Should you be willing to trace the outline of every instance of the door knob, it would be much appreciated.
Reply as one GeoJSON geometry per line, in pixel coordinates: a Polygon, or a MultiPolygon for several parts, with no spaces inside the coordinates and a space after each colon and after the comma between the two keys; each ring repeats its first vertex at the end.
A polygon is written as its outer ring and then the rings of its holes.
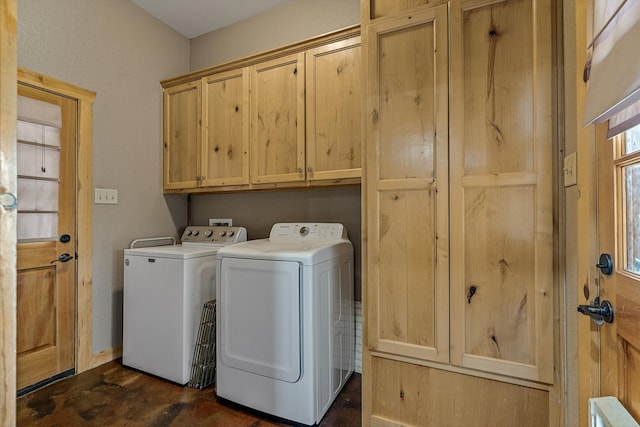
{"type": "Polygon", "coordinates": [[[597,325],[601,325],[606,322],[607,323],[612,323],[614,318],[614,310],[612,304],[608,300],[604,300],[600,304],[600,297],[596,297],[591,305],[579,305],[577,308],[578,312],[591,317],[591,318],[597,325]]]}
{"type": "Polygon", "coordinates": [[[59,259],[52,260],[51,263],[52,264],[56,262],[62,262],[64,263],[69,261],[74,258],[73,256],[68,253],[63,253],[57,258],[59,259]]]}

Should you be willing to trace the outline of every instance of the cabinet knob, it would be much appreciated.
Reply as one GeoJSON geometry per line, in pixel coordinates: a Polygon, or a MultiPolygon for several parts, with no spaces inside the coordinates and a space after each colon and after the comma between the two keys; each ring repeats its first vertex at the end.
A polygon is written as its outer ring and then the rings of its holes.
{"type": "Polygon", "coordinates": [[[312,173],[313,172],[313,168],[309,166],[307,169],[308,174],[309,173],[312,173]]]}
{"type": "Polygon", "coordinates": [[[303,172],[303,170],[300,166],[299,168],[298,166],[297,171],[301,176],[303,172]]]}

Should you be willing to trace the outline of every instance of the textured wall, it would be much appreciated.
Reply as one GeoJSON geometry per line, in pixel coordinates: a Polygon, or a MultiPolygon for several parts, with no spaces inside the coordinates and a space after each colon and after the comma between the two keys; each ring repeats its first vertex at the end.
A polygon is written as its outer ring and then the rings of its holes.
{"type": "Polygon", "coordinates": [[[238,23],[200,36],[191,40],[191,70],[196,70],[310,38],[360,23],[359,0],[292,0],[282,5],[262,14],[238,23]]]}
{"type": "Polygon", "coordinates": [[[162,235],[177,235],[177,229],[186,223],[186,197],[162,195],[162,178],[162,104],[160,80],[187,72],[189,63],[189,41],[127,0],[20,0],[18,6],[18,65],[97,92],[93,115],[93,187],[118,189],[119,205],[94,205],[93,226],[93,351],[97,352],[119,346],[122,342],[123,249],[135,238],[162,235]]]}

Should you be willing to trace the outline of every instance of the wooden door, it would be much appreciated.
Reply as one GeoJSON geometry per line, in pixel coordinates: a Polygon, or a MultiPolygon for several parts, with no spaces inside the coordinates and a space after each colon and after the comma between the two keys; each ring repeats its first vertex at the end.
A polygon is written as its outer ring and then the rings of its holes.
{"type": "Polygon", "coordinates": [[[59,146],[49,143],[48,134],[56,131],[45,126],[41,129],[30,123],[21,131],[20,122],[18,129],[18,180],[19,200],[18,223],[17,267],[17,388],[20,389],[74,369],[75,363],[75,343],[76,223],[76,147],[77,113],[76,101],[67,97],[20,84],[17,91],[20,95],[60,107],[62,126],[59,130],[59,146]],[[53,193],[53,197],[43,197],[53,193]]]}
{"type": "MultiPolygon", "coordinates": [[[[600,327],[584,315],[579,320],[584,328],[588,324],[589,335],[580,335],[585,339],[581,345],[581,352],[586,352],[590,358],[589,366],[581,368],[581,389],[589,389],[588,396],[581,394],[583,398],[601,396],[616,396],[636,420],[640,420],[640,126],[610,140],[606,140],[604,127],[598,127],[596,131],[597,157],[597,215],[599,252],[612,255],[614,268],[612,274],[606,274],[593,267],[595,280],[584,287],[580,304],[591,304],[595,297],[610,301],[615,309],[613,323],[605,323],[600,327]]],[[[599,261],[594,259],[593,266],[599,261]]]]}
{"type": "Polygon", "coordinates": [[[244,185],[249,183],[249,73],[248,66],[240,69],[216,74],[203,78],[202,91],[202,114],[204,118],[202,144],[202,186],[244,185]]]}
{"type": "Polygon", "coordinates": [[[361,105],[362,99],[361,56],[360,37],[336,42],[306,51],[306,125],[307,129],[306,148],[307,179],[311,181],[320,180],[338,180],[348,178],[359,178],[361,174],[361,105]]]}
{"type": "Polygon", "coordinates": [[[457,265],[451,272],[451,310],[452,364],[541,382],[553,383],[553,281],[553,172],[552,153],[553,117],[552,50],[552,6],[549,0],[515,0],[507,1],[457,0],[451,2],[451,165],[451,259],[457,265]]]}
{"type": "Polygon", "coordinates": [[[448,334],[448,288],[449,284],[448,235],[448,124],[447,6],[440,6],[382,21],[369,26],[367,52],[367,169],[366,184],[368,244],[367,270],[368,278],[367,308],[368,314],[367,330],[369,347],[378,351],[443,362],[449,361],[448,334]]]}
{"type": "Polygon", "coordinates": [[[201,115],[201,80],[172,87],[164,90],[163,101],[164,106],[163,179],[164,190],[196,188],[201,183],[200,169],[201,115]]]}
{"type": "Polygon", "coordinates": [[[296,182],[305,180],[305,166],[304,73],[304,53],[298,53],[257,64],[251,68],[251,182],[255,184],[265,183],[296,182]]]}

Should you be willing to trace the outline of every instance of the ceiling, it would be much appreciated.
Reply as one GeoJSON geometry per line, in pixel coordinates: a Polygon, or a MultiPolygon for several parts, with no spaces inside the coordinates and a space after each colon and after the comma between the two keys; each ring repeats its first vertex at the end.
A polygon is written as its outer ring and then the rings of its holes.
{"type": "Polygon", "coordinates": [[[252,17],[292,0],[183,0],[179,1],[173,0],[130,0],[135,4],[189,39],[252,17]]]}

